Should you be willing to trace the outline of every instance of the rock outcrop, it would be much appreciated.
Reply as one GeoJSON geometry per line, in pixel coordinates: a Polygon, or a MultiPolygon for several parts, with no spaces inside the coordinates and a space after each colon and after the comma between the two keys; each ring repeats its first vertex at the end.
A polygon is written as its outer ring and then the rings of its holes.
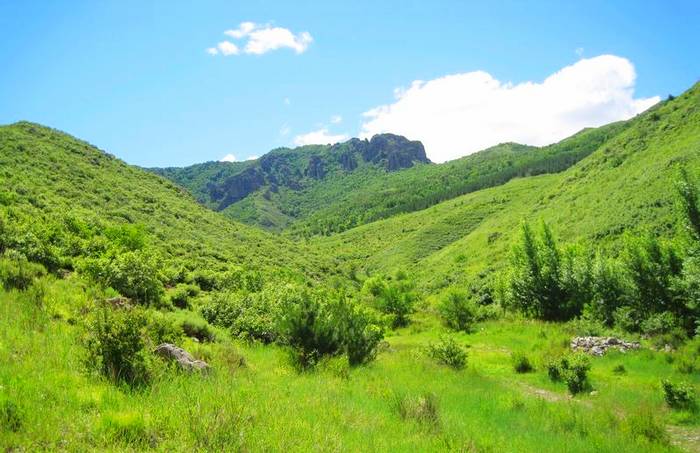
{"type": "Polygon", "coordinates": [[[605,354],[609,348],[614,348],[624,353],[631,350],[639,349],[641,345],[637,342],[629,342],[613,337],[604,337],[587,336],[583,337],[576,337],[572,339],[570,345],[572,350],[583,352],[596,356],[601,356],[605,354]]]}
{"type": "Polygon", "coordinates": [[[176,361],[183,370],[191,372],[196,371],[208,371],[210,368],[206,362],[196,359],[189,353],[187,351],[172,344],[167,343],[163,343],[156,348],[154,352],[159,355],[169,360],[176,361]]]}

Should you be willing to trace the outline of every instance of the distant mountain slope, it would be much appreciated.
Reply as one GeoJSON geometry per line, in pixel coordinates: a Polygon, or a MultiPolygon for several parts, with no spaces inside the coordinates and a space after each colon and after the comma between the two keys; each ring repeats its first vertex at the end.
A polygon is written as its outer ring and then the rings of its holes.
{"type": "Polygon", "coordinates": [[[415,274],[424,289],[435,289],[474,278],[479,274],[502,266],[522,220],[534,222],[546,220],[564,241],[588,240],[601,247],[615,247],[623,233],[648,229],[668,237],[678,232],[674,186],[681,164],[697,175],[700,169],[700,83],[677,98],[662,103],[630,121],[625,129],[599,147],[594,153],[562,173],[516,179],[504,185],[474,192],[436,205],[424,210],[392,217],[325,238],[316,238],[313,242],[338,258],[349,273],[363,268],[372,272],[404,268],[415,274]]]}
{"type": "Polygon", "coordinates": [[[170,179],[191,191],[200,202],[213,209],[226,212],[232,218],[274,229],[278,229],[328,201],[332,201],[338,194],[324,192],[322,199],[296,200],[293,193],[307,193],[317,186],[323,186],[328,182],[355,178],[366,173],[382,174],[430,162],[421,143],[391,134],[374,135],[371,140],[354,139],[335,145],[310,145],[293,149],[281,148],[274,150],[255,160],[244,162],[210,162],[183,168],[156,168],[150,170],[170,179]],[[249,212],[254,198],[262,198],[262,205],[273,205],[276,215],[264,216],[265,208],[261,207],[254,212],[249,212]]]}
{"type": "Polygon", "coordinates": [[[388,134],[375,136],[369,142],[356,139],[331,146],[318,145],[275,150],[256,161],[240,163],[207,163],[184,168],[151,169],[191,191],[202,203],[236,220],[277,230],[287,229],[298,235],[330,234],[400,213],[416,211],[469,192],[502,184],[515,177],[562,171],[589,154],[604,142],[626,128],[626,123],[616,123],[596,129],[587,129],[559,143],[541,148],[510,143],[505,143],[457,160],[438,165],[422,165],[429,162],[421,144],[388,134]]]}
{"type": "Polygon", "coordinates": [[[234,222],[200,205],[184,190],[165,179],[123,162],[82,141],[61,132],[32,123],[23,122],[0,127],[0,209],[6,209],[9,214],[35,217],[38,226],[46,216],[67,219],[77,217],[101,224],[142,224],[160,250],[187,263],[195,268],[205,262],[209,265],[219,263],[248,265],[257,267],[268,266],[298,270],[307,274],[314,274],[321,267],[314,253],[300,245],[249,226],[234,222]]]}

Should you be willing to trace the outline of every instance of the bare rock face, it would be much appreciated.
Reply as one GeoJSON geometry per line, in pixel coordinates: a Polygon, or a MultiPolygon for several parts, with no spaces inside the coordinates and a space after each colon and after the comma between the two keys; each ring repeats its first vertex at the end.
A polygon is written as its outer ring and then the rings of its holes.
{"type": "Polygon", "coordinates": [[[154,352],[159,355],[167,359],[176,361],[183,370],[191,372],[196,371],[208,371],[210,368],[206,362],[196,359],[189,353],[187,351],[172,344],[164,343],[157,347],[154,352]]]}
{"type": "Polygon", "coordinates": [[[127,309],[132,307],[131,299],[121,296],[105,299],[105,303],[109,306],[116,309],[127,309]]]}
{"type": "Polygon", "coordinates": [[[624,353],[630,350],[635,350],[640,348],[640,344],[637,342],[629,342],[613,337],[601,337],[587,336],[585,337],[574,337],[571,341],[570,346],[572,350],[583,352],[596,356],[602,356],[611,348],[615,348],[624,353]]]}

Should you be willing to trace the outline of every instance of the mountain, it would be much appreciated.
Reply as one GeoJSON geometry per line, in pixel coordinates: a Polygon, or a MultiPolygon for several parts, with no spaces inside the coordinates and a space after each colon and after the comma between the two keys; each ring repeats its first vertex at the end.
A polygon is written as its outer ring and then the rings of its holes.
{"type": "MultiPolygon", "coordinates": [[[[667,238],[679,233],[675,186],[681,165],[696,175],[700,170],[700,83],[681,95],[661,103],[629,121],[607,139],[596,142],[591,154],[563,172],[515,179],[505,184],[464,195],[419,211],[395,216],[327,237],[316,238],[313,242],[328,253],[333,253],[348,273],[363,269],[369,272],[389,272],[399,267],[412,272],[428,293],[452,284],[467,282],[501,268],[507,260],[508,252],[523,220],[535,223],[545,220],[565,242],[585,241],[615,251],[623,234],[648,230],[667,238]]],[[[583,132],[571,140],[585,137],[583,132]]]]}
{"type": "Polygon", "coordinates": [[[317,188],[348,181],[344,186],[353,186],[358,177],[367,174],[384,174],[420,164],[430,164],[422,144],[393,134],[374,135],[370,140],[352,139],[344,143],[332,145],[311,145],[293,149],[285,148],[276,149],[253,161],[228,163],[224,162],[210,162],[183,168],[156,168],[150,170],[166,177],[191,191],[202,204],[219,211],[223,211],[231,218],[274,229],[282,228],[300,216],[318,209],[326,201],[317,195],[329,196],[333,199],[341,196],[344,189],[343,184],[334,191],[321,190],[322,194],[298,197],[297,193],[318,193],[317,188]]]}
{"type": "Polygon", "coordinates": [[[246,225],[229,220],[197,203],[187,192],[166,179],[125,163],[85,142],[58,131],[34,123],[22,122],[0,127],[0,207],[12,219],[26,222],[27,234],[52,236],[50,228],[64,229],[66,225],[83,225],[72,229],[87,228],[105,230],[116,225],[136,225],[144,228],[154,246],[170,258],[193,268],[210,268],[234,263],[258,268],[267,267],[295,269],[307,274],[315,274],[321,266],[314,253],[299,244],[246,225]]]}
{"type": "Polygon", "coordinates": [[[626,128],[625,121],[594,129],[587,129],[554,145],[535,147],[511,143],[504,143],[466,157],[442,164],[429,164],[422,144],[391,134],[377,135],[368,141],[356,139],[330,146],[316,145],[290,149],[284,148],[272,151],[256,161],[237,163],[210,162],[183,168],[151,169],[192,192],[201,203],[238,221],[279,231],[285,229],[296,235],[332,234],[400,213],[416,211],[463,194],[505,183],[513,178],[562,171],[588,155],[602,143],[626,128]]]}

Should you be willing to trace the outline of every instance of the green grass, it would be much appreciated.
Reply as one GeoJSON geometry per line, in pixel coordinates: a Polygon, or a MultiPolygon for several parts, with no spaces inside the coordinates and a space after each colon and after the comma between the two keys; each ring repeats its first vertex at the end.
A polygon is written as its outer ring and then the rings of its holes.
{"type": "MultiPolygon", "coordinates": [[[[55,315],[57,309],[73,311],[70,299],[75,298],[89,304],[76,281],[44,280],[49,293],[42,308],[24,292],[0,292],[0,393],[19,407],[23,426],[16,432],[0,431],[0,446],[6,448],[88,450],[141,450],[176,451],[238,449],[248,450],[435,451],[455,450],[478,451],[673,451],[669,444],[649,442],[628,433],[628,418],[638,413],[640,404],[650,407],[666,424],[674,420],[663,402],[658,384],[661,377],[681,378],[661,353],[645,351],[594,359],[590,379],[597,394],[569,398],[564,385],[549,382],[543,370],[516,375],[509,360],[512,350],[523,350],[536,354],[543,350],[557,350],[570,333],[567,325],[511,319],[480,324],[474,334],[456,334],[457,341],[470,347],[468,367],[460,372],[434,362],[424,350],[444,332],[431,315],[422,315],[416,324],[389,337],[387,347],[372,364],[338,374],[335,367],[322,365],[317,371],[299,374],[288,363],[284,351],[275,346],[256,346],[224,339],[214,344],[185,343],[185,347],[212,363],[215,372],[207,376],[165,372],[147,388],[135,391],[115,386],[85,371],[79,339],[79,326],[55,315]],[[426,422],[423,418],[403,417],[396,408],[397,397],[419,402],[427,394],[434,398],[436,421],[426,422]],[[612,368],[622,362],[628,371],[623,377],[613,373],[612,368]],[[245,367],[230,357],[245,356],[245,367]],[[66,299],[53,300],[53,294],[67,294],[66,299]]],[[[685,423],[696,430],[696,419],[685,423]]],[[[692,377],[693,384],[700,385],[700,376],[692,377]]]]}

